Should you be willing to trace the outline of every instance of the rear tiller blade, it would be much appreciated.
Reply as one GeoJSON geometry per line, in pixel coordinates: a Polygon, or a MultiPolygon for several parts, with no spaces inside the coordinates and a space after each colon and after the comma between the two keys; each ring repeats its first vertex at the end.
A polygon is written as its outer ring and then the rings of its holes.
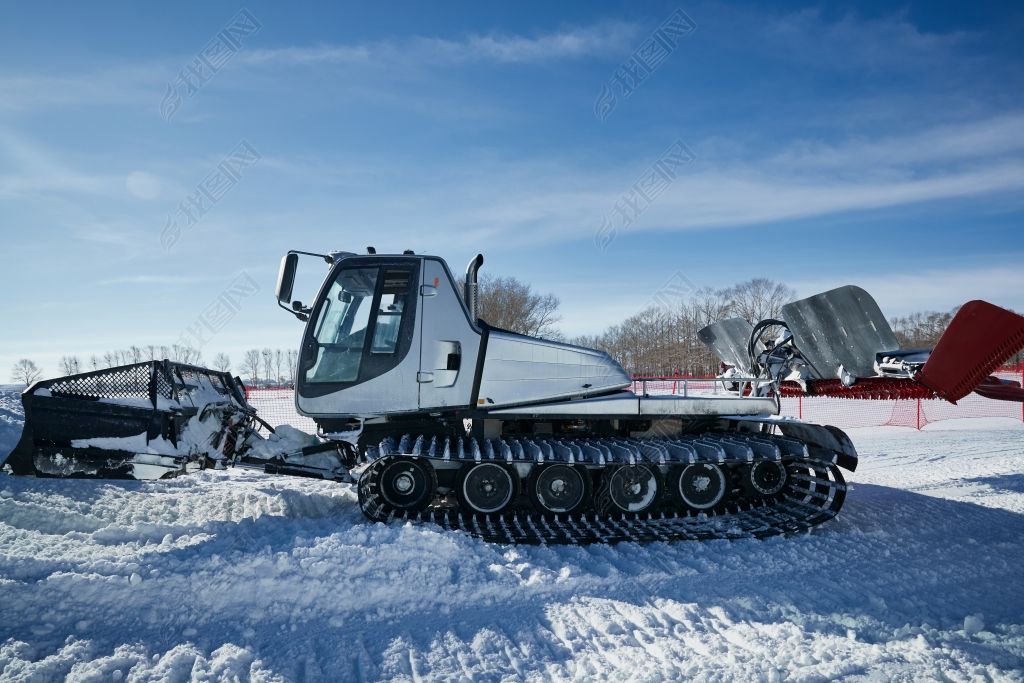
{"type": "Polygon", "coordinates": [[[190,463],[199,466],[206,457],[218,459],[231,456],[254,409],[246,401],[241,382],[229,374],[164,360],[127,365],[36,382],[21,395],[26,419],[19,442],[5,461],[15,474],[33,474],[38,476],[154,479],[183,472],[190,463]]]}

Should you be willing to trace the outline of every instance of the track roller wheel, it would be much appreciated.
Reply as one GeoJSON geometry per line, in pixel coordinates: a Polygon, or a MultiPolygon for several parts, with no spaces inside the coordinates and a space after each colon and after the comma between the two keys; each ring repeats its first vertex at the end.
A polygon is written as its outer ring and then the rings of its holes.
{"type": "Polygon", "coordinates": [[[723,470],[719,465],[708,463],[701,463],[687,466],[678,471],[675,481],[675,494],[686,507],[699,511],[707,511],[719,505],[725,498],[728,491],[728,478],[723,470]]]}
{"type": "Polygon", "coordinates": [[[657,500],[661,491],[661,481],[656,470],[646,465],[632,465],[615,468],[608,477],[608,491],[612,504],[618,511],[628,513],[641,513],[647,511],[657,500]]]}
{"type": "Polygon", "coordinates": [[[429,464],[416,459],[398,456],[383,458],[372,463],[360,476],[358,489],[360,506],[365,514],[372,519],[384,520],[393,514],[415,514],[424,511],[433,500],[437,486],[436,475],[433,469],[429,464]]]}
{"type": "Polygon", "coordinates": [[[505,510],[514,500],[518,492],[518,476],[508,468],[494,463],[482,463],[463,468],[460,474],[457,486],[457,496],[464,510],[480,514],[494,514],[505,510]]]}
{"type": "Polygon", "coordinates": [[[591,481],[587,473],[579,468],[568,465],[553,464],[536,467],[528,485],[530,498],[538,510],[549,513],[568,514],[579,511],[589,502],[591,495],[591,481]]]}
{"type": "Polygon", "coordinates": [[[761,497],[773,496],[782,491],[786,484],[788,478],[785,466],[782,462],[774,461],[759,461],[743,469],[743,489],[751,495],[761,497]]]}

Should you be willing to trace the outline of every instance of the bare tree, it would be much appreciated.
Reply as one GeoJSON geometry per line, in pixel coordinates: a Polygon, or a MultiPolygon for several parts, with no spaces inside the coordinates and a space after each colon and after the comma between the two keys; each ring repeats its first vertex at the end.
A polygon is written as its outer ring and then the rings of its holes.
{"type": "Polygon", "coordinates": [[[274,362],[276,383],[284,383],[283,371],[284,357],[284,352],[279,348],[274,350],[274,362]]]}
{"type": "Polygon", "coordinates": [[[14,366],[12,373],[13,381],[29,385],[41,378],[42,374],[42,370],[30,359],[20,359],[14,366]]]}
{"type": "Polygon", "coordinates": [[[916,312],[904,317],[894,317],[889,321],[902,348],[929,348],[934,347],[949,325],[959,308],[955,308],[948,312],[916,312]]]}
{"type": "Polygon", "coordinates": [[[796,299],[796,291],[789,286],[764,278],[755,278],[728,289],[724,292],[731,302],[731,311],[732,315],[743,318],[753,325],[762,320],[779,317],[782,305],[796,299]]]}
{"type": "Polygon", "coordinates": [[[478,296],[478,309],[479,317],[492,326],[531,336],[559,336],[555,325],[560,319],[557,312],[560,303],[558,297],[552,294],[545,295],[533,292],[531,286],[513,277],[498,277],[484,274],[479,281],[478,296]]]}
{"type": "Polygon", "coordinates": [[[731,316],[732,302],[729,295],[729,290],[717,290],[706,287],[697,290],[689,302],[689,306],[694,322],[702,328],[731,316]]]}
{"type": "Polygon", "coordinates": [[[273,351],[269,348],[264,348],[261,352],[261,356],[263,365],[264,377],[269,382],[275,381],[273,377],[273,351]]]}
{"type": "MultiPolygon", "coordinates": [[[[672,302],[671,306],[650,307],[609,328],[597,337],[578,339],[576,343],[604,350],[614,357],[629,373],[647,375],[681,374],[698,376],[718,373],[719,361],[697,336],[701,329],[722,319],[735,316],[742,317],[754,323],[766,318],[778,317],[783,304],[795,298],[795,293],[791,288],[764,278],[759,278],[724,289],[702,288],[672,302]]],[[[775,332],[770,329],[764,332],[769,337],[775,332]]]]}
{"type": "Polygon", "coordinates": [[[81,372],[81,365],[79,359],[75,356],[63,356],[60,361],[60,366],[62,374],[67,375],[77,374],[81,372]]]}
{"type": "Polygon", "coordinates": [[[181,347],[180,356],[182,362],[194,365],[202,365],[202,354],[201,350],[190,345],[185,345],[181,347]]]}
{"type": "Polygon", "coordinates": [[[133,364],[142,362],[144,354],[141,348],[137,346],[133,345],[128,350],[128,362],[133,363],[133,364]]]}
{"type": "Polygon", "coordinates": [[[231,361],[229,356],[225,353],[221,352],[216,355],[213,360],[213,364],[214,368],[222,372],[228,372],[231,368],[231,361]]]}
{"type": "Polygon", "coordinates": [[[242,367],[243,373],[248,374],[253,385],[258,385],[261,365],[261,357],[259,349],[249,349],[244,355],[242,367]]]}
{"type": "Polygon", "coordinates": [[[296,375],[298,352],[294,349],[288,349],[286,353],[286,359],[288,370],[288,379],[290,386],[294,388],[296,383],[296,375]]]}

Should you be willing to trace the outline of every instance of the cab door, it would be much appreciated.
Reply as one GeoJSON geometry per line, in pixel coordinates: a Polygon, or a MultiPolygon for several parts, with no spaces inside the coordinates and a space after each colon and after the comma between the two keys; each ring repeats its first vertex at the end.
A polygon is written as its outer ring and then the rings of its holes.
{"type": "Polygon", "coordinates": [[[447,268],[440,259],[426,258],[423,263],[420,293],[420,305],[422,312],[420,371],[417,376],[421,410],[440,409],[471,405],[478,356],[480,351],[481,335],[470,322],[468,312],[447,268]]]}

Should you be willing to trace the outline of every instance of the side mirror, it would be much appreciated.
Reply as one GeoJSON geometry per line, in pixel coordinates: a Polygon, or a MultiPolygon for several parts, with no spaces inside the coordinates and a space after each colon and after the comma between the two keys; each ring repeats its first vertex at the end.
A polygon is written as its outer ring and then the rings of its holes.
{"type": "Polygon", "coordinates": [[[294,253],[289,253],[282,258],[276,288],[276,293],[279,303],[284,304],[291,304],[294,283],[298,260],[298,254],[294,253]]]}

